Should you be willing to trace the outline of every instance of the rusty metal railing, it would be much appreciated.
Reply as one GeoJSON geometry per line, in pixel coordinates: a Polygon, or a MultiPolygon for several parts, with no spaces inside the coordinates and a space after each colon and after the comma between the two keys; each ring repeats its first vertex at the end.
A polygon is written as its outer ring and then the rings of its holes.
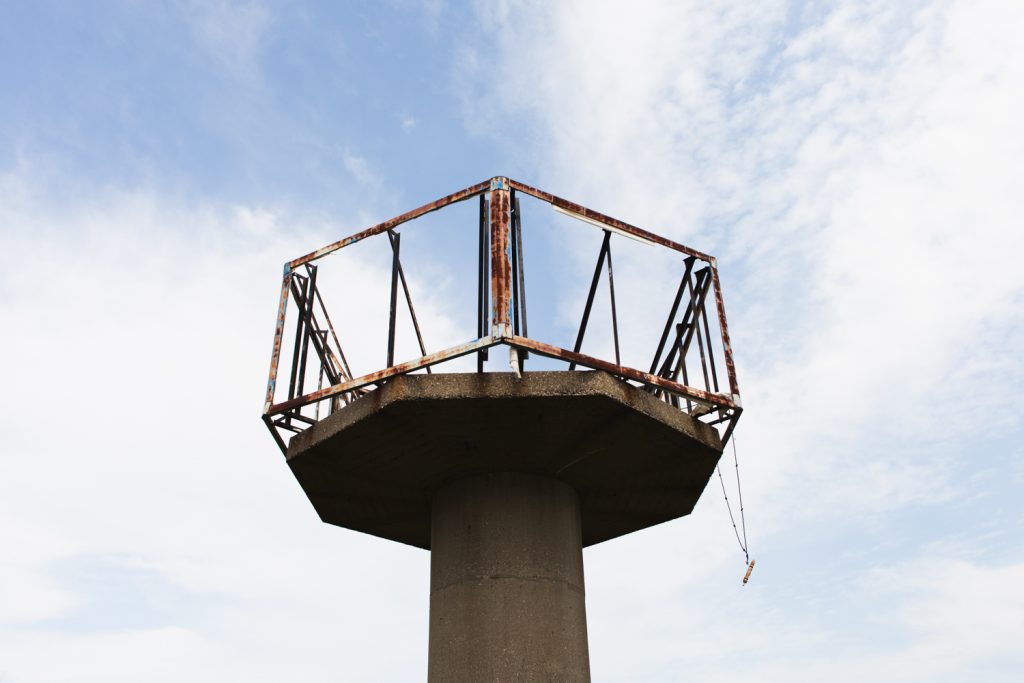
{"type": "Polygon", "coordinates": [[[419,371],[430,372],[433,366],[476,354],[476,372],[484,372],[490,348],[502,345],[509,347],[510,370],[521,373],[530,354],[565,362],[571,372],[580,367],[607,372],[634,386],[641,387],[682,411],[719,429],[723,444],[728,441],[742,411],[716,260],[704,253],[506,177],[495,177],[420,207],[288,262],[284,266],[263,419],[283,452],[290,434],[300,432],[394,376],[419,371]],[[402,260],[400,226],[437,210],[476,198],[479,205],[477,231],[476,336],[471,339],[428,354],[402,260]],[[604,234],[572,350],[530,337],[528,332],[525,263],[522,234],[522,194],[548,204],[560,212],[598,227],[604,234]],[[318,261],[329,255],[378,235],[388,236],[391,265],[386,367],[356,376],[352,371],[318,283],[318,261]],[[647,370],[629,366],[621,362],[619,324],[612,259],[613,236],[634,239],[676,253],[682,274],[674,292],[665,291],[669,310],[664,325],[650,331],[653,359],[647,370]],[[601,276],[606,272],[610,299],[614,361],[581,352],[601,276]],[[395,363],[396,324],[401,292],[421,355],[403,362],[395,363]],[[290,348],[284,348],[289,301],[295,308],[290,348]]]}

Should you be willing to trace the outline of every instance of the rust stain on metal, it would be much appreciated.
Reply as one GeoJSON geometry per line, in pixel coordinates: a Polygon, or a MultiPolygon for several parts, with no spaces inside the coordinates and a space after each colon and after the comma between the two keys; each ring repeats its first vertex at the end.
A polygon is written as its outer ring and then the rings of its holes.
{"type": "Polygon", "coordinates": [[[705,391],[672,381],[668,379],[632,368],[615,364],[604,360],[519,336],[514,336],[507,340],[510,345],[532,350],[541,355],[568,361],[573,361],[577,364],[596,369],[640,382],[646,385],[658,387],[700,403],[729,408],[737,408],[736,404],[727,396],[705,391]]]}
{"type": "Polygon", "coordinates": [[[709,255],[606,215],[570,201],[538,189],[510,179],[509,183],[510,187],[560,208],[617,229],[621,231],[705,261],[712,260],[709,255]]]}
{"type": "MultiPolygon", "coordinates": [[[[351,371],[330,317],[318,288],[314,292],[319,303],[329,330],[330,334],[334,341],[340,356],[340,364],[337,365],[346,379],[351,379],[351,371]]],[[[337,364],[338,358],[334,356],[334,353],[327,347],[337,364]]]]}
{"type": "Polygon", "coordinates": [[[465,355],[500,343],[500,338],[486,337],[452,347],[432,354],[371,373],[271,406],[266,414],[271,416],[287,412],[306,405],[367,386],[397,375],[404,374],[465,355]]]}
{"type": "Polygon", "coordinates": [[[272,355],[265,400],[264,413],[266,414],[272,404],[276,387],[276,380],[282,343],[291,276],[291,269],[286,266],[283,278],[272,351],[272,355]]]}
{"type": "Polygon", "coordinates": [[[490,181],[484,181],[412,210],[394,218],[388,220],[348,237],[325,246],[290,262],[289,266],[293,269],[303,264],[313,261],[358,241],[386,231],[404,223],[447,206],[476,196],[486,191],[490,185],[490,181]]]}
{"type": "Polygon", "coordinates": [[[492,336],[506,336],[511,330],[509,317],[511,268],[508,255],[509,237],[509,191],[505,189],[493,189],[491,193],[490,208],[491,241],[492,331],[492,336]]]}
{"type": "Polygon", "coordinates": [[[722,292],[719,278],[716,260],[712,259],[711,268],[713,287],[715,294],[716,304],[727,372],[730,384],[730,390],[733,395],[739,397],[739,392],[727,323],[722,292]]]}

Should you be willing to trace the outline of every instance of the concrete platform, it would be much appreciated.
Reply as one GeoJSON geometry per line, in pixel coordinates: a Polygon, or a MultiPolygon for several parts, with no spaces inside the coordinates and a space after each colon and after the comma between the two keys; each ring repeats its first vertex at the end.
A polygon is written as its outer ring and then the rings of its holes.
{"type": "Polygon", "coordinates": [[[403,375],[340,410],[292,439],[287,454],[288,464],[323,521],[429,550],[431,546],[431,504],[435,492],[465,477],[504,471],[551,476],[571,486],[579,495],[582,545],[591,545],[689,514],[712,474],[723,449],[717,431],[604,372],[527,372],[520,380],[510,373],[403,375]]]}

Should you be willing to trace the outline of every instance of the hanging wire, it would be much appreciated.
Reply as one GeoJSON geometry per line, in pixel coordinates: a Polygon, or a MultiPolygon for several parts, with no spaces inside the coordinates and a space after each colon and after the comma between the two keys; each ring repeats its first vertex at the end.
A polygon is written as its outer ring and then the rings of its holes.
{"type": "Polygon", "coordinates": [[[734,433],[731,439],[733,454],[738,497],[738,501],[740,506],[740,513],[743,541],[743,548],[746,556],[749,562],[749,545],[747,539],[747,533],[745,519],[744,507],[738,461],[737,449],[735,435],[734,433]]]}
{"type": "Polygon", "coordinates": [[[716,466],[716,468],[722,489],[723,494],[732,526],[734,530],[735,536],[738,543],[746,558],[746,561],[749,561],[749,555],[746,546],[741,538],[739,530],[736,523],[725,487],[723,478],[721,473],[720,466],[716,466]]]}
{"type": "Polygon", "coordinates": [[[744,554],[747,569],[743,581],[744,586],[748,581],[754,565],[754,561],[750,559],[745,520],[745,513],[739,474],[738,458],[735,434],[731,438],[740,515],[740,526],[737,525],[721,471],[720,464],[716,465],[716,469],[722,490],[727,509],[737,542],[744,554]]]}

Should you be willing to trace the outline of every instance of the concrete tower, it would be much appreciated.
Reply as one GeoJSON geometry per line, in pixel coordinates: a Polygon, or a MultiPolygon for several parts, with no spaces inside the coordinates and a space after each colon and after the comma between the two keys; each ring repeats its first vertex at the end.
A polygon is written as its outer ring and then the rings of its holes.
{"type": "Polygon", "coordinates": [[[431,551],[429,681],[590,681],[582,548],[689,514],[709,479],[741,411],[716,263],[710,256],[507,178],[498,176],[291,261],[285,266],[264,417],[290,468],[323,521],[431,551]],[[477,335],[466,343],[427,353],[402,263],[400,225],[438,209],[476,198],[480,217],[471,235],[477,244],[477,335]],[[527,332],[522,213],[518,192],[605,231],[573,350],[531,339],[527,332]],[[392,255],[387,367],[356,377],[351,371],[317,283],[318,259],[375,235],[387,235],[392,255]],[[679,286],[665,292],[666,322],[649,331],[654,358],[648,371],[621,364],[611,254],[613,234],[677,253],[679,286]],[[598,285],[607,270],[615,362],[580,353],[598,285]],[[421,353],[420,357],[395,364],[396,311],[402,290],[421,353]],[[510,372],[485,371],[488,353],[507,346],[510,372]],[[476,355],[476,371],[435,373],[436,366],[476,355]],[[558,361],[564,369],[528,372],[524,365],[531,354],[558,361]],[[277,377],[287,364],[288,392],[278,403],[277,377]],[[280,362],[287,332],[293,329],[289,354],[280,362]],[[294,328],[288,325],[288,301],[294,303],[294,328]],[[318,389],[306,392],[305,384],[315,377],[318,389]]]}

